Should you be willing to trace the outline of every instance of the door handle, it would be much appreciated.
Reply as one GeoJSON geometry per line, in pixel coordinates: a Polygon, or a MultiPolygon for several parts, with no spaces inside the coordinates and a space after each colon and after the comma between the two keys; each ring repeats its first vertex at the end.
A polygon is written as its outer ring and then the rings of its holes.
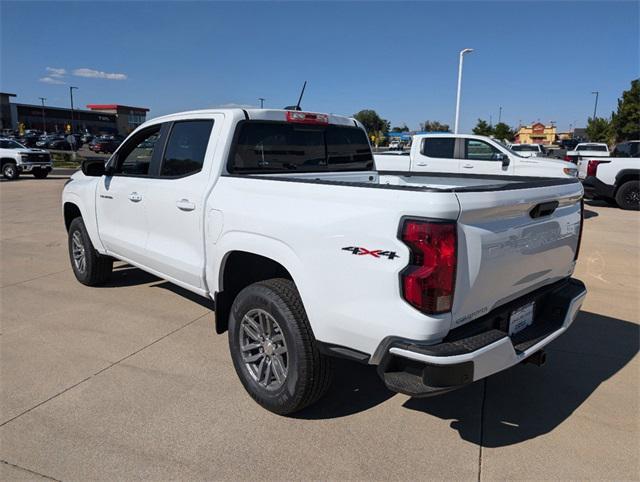
{"type": "Polygon", "coordinates": [[[185,211],[193,211],[195,208],[195,203],[192,202],[187,199],[181,199],[176,202],[176,205],[180,210],[185,211]]]}
{"type": "Polygon", "coordinates": [[[466,168],[472,168],[475,167],[471,164],[465,164],[461,167],[466,168]]]}
{"type": "Polygon", "coordinates": [[[128,197],[130,201],[135,202],[140,202],[142,199],[142,195],[136,192],[131,192],[128,197]]]}
{"type": "Polygon", "coordinates": [[[425,162],[419,162],[418,161],[417,166],[421,166],[423,167],[429,165],[425,162]]]}

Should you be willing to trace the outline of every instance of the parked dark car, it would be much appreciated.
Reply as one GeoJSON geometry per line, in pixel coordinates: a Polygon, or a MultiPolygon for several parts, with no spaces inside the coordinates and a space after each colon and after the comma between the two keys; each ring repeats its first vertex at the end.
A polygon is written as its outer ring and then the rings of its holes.
{"type": "Polygon", "coordinates": [[[70,143],[63,138],[64,139],[56,139],[49,142],[47,148],[53,150],[58,150],[71,151],[72,147],[70,143]]]}
{"type": "Polygon", "coordinates": [[[567,151],[575,149],[576,145],[581,142],[579,139],[564,139],[559,142],[559,145],[562,150],[563,149],[567,150],[567,151]]]}
{"type": "Polygon", "coordinates": [[[122,141],[121,139],[113,137],[109,138],[102,138],[94,139],[92,143],[89,145],[89,149],[97,153],[106,153],[111,154],[115,151],[122,141]]]}
{"type": "Polygon", "coordinates": [[[640,157],[640,140],[632,140],[634,141],[629,141],[618,143],[615,147],[612,152],[611,157],[615,157],[636,158],[640,157]]]}
{"type": "Polygon", "coordinates": [[[51,145],[52,142],[60,140],[64,140],[64,136],[59,134],[54,134],[50,135],[42,136],[36,141],[36,147],[41,148],[47,149],[48,148],[52,148],[51,145]]]}

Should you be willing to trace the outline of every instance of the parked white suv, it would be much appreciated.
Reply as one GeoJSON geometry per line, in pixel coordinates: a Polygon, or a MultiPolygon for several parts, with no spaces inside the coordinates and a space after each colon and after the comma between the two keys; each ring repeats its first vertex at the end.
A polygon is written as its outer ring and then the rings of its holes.
{"type": "Polygon", "coordinates": [[[49,152],[41,149],[36,149],[28,148],[17,142],[11,139],[4,138],[0,138],[0,159],[2,174],[7,179],[13,180],[18,178],[21,173],[31,173],[38,179],[46,178],[49,173],[52,169],[52,164],[49,152]]]}
{"type": "Polygon", "coordinates": [[[153,119],[134,130],[106,164],[99,161],[85,162],[64,189],[62,197],[71,266],[79,282],[95,286],[108,280],[114,259],[122,260],[214,301],[217,332],[228,331],[231,356],[239,378],[250,395],[264,407],[278,413],[291,413],[316,401],[329,386],[333,356],[376,365],[388,389],[416,396],[432,395],[473,382],[526,360],[542,363],[544,347],[570,327],[587,293],[583,284],[572,278],[580,243],[582,186],[576,178],[515,178],[450,174],[388,174],[375,172],[370,145],[362,125],[352,118],[299,111],[222,109],[187,112],[153,119]]]}
{"type": "Polygon", "coordinates": [[[459,173],[518,176],[561,177],[559,178],[576,177],[577,170],[575,165],[561,160],[538,157],[524,157],[494,139],[476,135],[441,133],[443,134],[426,134],[414,136],[411,150],[403,156],[380,154],[375,155],[376,168],[381,171],[437,173],[459,173]]]}

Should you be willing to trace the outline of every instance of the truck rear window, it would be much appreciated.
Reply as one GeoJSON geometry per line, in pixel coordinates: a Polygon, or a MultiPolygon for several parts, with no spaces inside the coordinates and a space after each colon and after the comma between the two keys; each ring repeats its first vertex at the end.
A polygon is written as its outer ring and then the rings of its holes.
{"type": "Polygon", "coordinates": [[[373,169],[373,158],[365,132],[357,127],[329,125],[306,125],[280,122],[260,121],[245,121],[240,124],[228,163],[228,171],[234,173],[268,173],[285,172],[368,171],[373,169]]]}

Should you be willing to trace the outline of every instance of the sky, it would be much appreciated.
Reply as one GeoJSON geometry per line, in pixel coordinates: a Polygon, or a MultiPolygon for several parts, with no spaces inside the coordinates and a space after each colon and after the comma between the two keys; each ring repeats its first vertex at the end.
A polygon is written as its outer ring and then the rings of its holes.
{"type": "Polygon", "coordinates": [[[502,105],[502,121],[512,125],[554,121],[561,130],[584,126],[594,107],[594,91],[599,91],[598,115],[607,116],[616,108],[618,98],[634,78],[640,77],[640,2],[603,1],[577,2],[269,2],[0,2],[0,90],[17,94],[15,102],[40,104],[39,97],[46,97],[48,105],[69,107],[69,85],[79,87],[74,93],[74,105],[82,107],[92,103],[116,103],[150,108],[149,117],[185,110],[223,106],[258,106],[260,97],[265,98],[265,107],[280,108],[295,103],[303,81],[309,81],[302,105],[305,110],[351,115],[362,109],[374,109],[394,126],[405,124],[416,130],[424,120],[436,120],[453,126],[459,50],[472,47],[475,51],[465,57],[460,122],[462,132],[469,132],[479,118],[496,123],[502,105]]]}

